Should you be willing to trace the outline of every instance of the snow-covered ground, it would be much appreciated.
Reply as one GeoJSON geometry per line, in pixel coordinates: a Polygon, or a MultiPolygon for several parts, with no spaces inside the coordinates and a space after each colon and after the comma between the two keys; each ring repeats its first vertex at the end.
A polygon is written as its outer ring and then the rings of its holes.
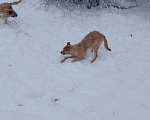
{"type": "Polygon", "coordinates": [[[4,24],[4,20],[0,19],[0,120],[146,120],[150,119],[150,37],[150,6],[139,7],[128,10],[120,10],[112,8],[99,11],[92,8],[87,14],[87,10],[82,11],[76,10],[70,11],[52,6],[51,5],[48,11],[44,11],[41,7],[35,6],[33,1],[27,0],[14,7],[18,14],[17,18],[8,18],[8,25],[4,24]],[[93,57],[92,53],[88,52],[86,59],[72,64],[71,59],[62,64],[59,62],[65,57],[60,54],[60,52],[69,40],[73,44],[78,43],[87,34],[94,30],[98,30],[106,36],[109,46],[112,50],[111,52],[107,51],[102,44],[98,53],[99,56],[93,64],[89,62],[93,57]]]}

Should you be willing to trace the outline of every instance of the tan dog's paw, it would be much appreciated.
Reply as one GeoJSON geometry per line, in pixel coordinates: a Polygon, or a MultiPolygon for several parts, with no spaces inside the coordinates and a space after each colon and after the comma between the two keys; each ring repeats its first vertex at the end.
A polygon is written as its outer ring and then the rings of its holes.
{"type": "Polygon", "coordinates": [[[93,61],[93,60],[89,62],[91,63],[95,62],[93,61]]]}
{"type": "Polygon", "coordinates": [[[61,64],[62,63],[66,60],[61,60],[61,64]]]}

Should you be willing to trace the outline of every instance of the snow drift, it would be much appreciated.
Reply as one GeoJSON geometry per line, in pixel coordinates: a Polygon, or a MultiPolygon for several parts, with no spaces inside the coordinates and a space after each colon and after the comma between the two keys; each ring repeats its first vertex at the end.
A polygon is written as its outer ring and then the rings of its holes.
{"type": "Polygon", "coordinates": [[[149,12],[148,14],[149,6],[143,8],[139,7],[124,11],[113,8],[109,9],[105,9],[98,11],[91,9],[89,12],[76,10],[72,11],[67,11],[66,9],[58,8],[54,6],[50,6],[49,11],[44,11],[40,8],[33,5],[33,1],[27,0],[29,1],[24,1],[19,5],[14,7],[18,14],[17,18],[8,18],[8,24],[4,24],[4,20],[0,19],[0,119],[7,120],[12,120],[16,119],[23,120],[71,120],[100,120],[98,119],[107,120],[148,120],[150,113],[150,83],[149,79],[150,73],[149,69],[150,63],[149,50],[150,52],[150,42],[149,37],[150,31],[149,12]],[[97,60],[92,64],[89,63],[93,56],[89,51],[86,58],[86,59],[80,62],[72,63],[68,60],[63,64],[59,63],[64,57],[59,53],[69,40],[73,44],[77,43],[88,33],[93,30],[97,30],[105,35],[112,51],[108,52],[103,45],[100,47],[97,60]]]}

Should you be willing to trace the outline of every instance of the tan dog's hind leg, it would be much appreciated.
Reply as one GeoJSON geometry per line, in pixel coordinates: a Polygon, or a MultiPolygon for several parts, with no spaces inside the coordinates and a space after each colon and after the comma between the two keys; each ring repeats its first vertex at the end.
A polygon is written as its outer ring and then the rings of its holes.
{"type": "Polygon", "coordinates": [[[92,45],[92,49],[94,52],[94,57],[92,61],[91,59],[91,63],[93,63],[96,59],[98,56],[98,54],[97,53],[99,48],[103,41],[98,39],[97,39],[95,43],[92,45]]]}
{"type": "Polygon", "coordinates": [[[94,50],[94,57],[92,61],[90,62],[93,63],[95,61],[98,56],[97,54],[98,48],[94,50]]]}
{"type": "Polygon", "coordinates": [[[70,58],[74,58],[74,56],[69,56],[71,57],[67,57],[60,62],[63,63],[66,59],[70,58]]]}

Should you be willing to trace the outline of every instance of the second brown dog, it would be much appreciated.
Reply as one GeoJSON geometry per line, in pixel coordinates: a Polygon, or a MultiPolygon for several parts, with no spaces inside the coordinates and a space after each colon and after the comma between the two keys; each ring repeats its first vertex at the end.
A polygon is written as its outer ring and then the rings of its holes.
{"type": "Polygon", "coordinates": [[[23,0],[19,0],[21,1],[10,3],[4,3],[0,4],[0,18],[4,18],[5,20],[5,25],[7,22],[7,18],[12,17],[17,17],[17,14],[13,9],[12,5],[17,5],[23,0]]]}
{"type": "Polygon", "coordinates": [[[77,44],[73,45],[69,44],[71,43],[69,41],[66,46],[65,46],[61,52],[61,54],[66,55],[64,54],[69,54],[72,56],[67,57],[60,62],[63,63],[66,59],[71,58],[75,58],[72,62],[80,61],[86,58],[85,57],[85,56],[88,49],[91,48],[92,50],[93,52],[94,50],[94,57],[92,61],[91,59],[91,63],[93,63],[96,59],[99,56],[97,55],[98,49],[104,40],[104,45],[107,50],[111,51],[111,50],[108,46],[107,40],[106,39],[104,35],[97,31],[92,31],[94,32],[91,32],[84,37],[82,41],[77,44]]]}

